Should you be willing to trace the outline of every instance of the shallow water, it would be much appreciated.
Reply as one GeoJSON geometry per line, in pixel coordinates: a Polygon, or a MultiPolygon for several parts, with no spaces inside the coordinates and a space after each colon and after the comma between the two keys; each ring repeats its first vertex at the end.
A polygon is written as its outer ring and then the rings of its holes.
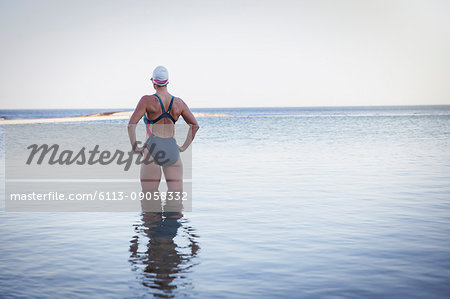
{"type": "MultiPolygon", "coordinates": [[[[272,117],[270,110],[248,109],[227,112],[241,117],[215,117],[199,119],[201,127],[193,149],[193,211],[185,213],[182,219],[159,218],[155,215],[144,218],[138,213],[0,213],[0,297],[85,297],[128,298],[174,297],[209,298],[375,297],[406,298],[446,298],[450,292],[450,107],[361,108],[356,111],[342,108],[309,110],[289,109],[272,113],[286,117],[272,117]]],[[[221,109],[212,113],[226,113],[221,109]]]]}

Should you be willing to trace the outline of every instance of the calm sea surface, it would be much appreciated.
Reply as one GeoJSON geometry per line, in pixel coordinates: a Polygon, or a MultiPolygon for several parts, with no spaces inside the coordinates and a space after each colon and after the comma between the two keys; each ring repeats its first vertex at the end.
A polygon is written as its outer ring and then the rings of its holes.
{"type": "MultiPolygon", "coordinates": [[[[230,117],[203,117],[198,119],[201,127],[193,146],[193,210],[179,220],[136,213],[22,213],[0,212],[0,298],[329,298],[448,298],[450,294],[450,106],[411,106],[402,107],[193,109],[197,112],[230,114],[230,117]]],[[[70,110],[44,111],[0,110],[0,117],[15,118],[59,117],[104,112],[100,110],[70,110]]],[[[0,155],[4,165],[4,149],[0,155]]]]}

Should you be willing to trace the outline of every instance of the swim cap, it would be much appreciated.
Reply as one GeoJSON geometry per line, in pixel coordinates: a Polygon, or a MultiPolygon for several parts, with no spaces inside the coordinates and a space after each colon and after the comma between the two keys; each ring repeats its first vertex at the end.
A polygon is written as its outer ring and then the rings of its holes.
{"type": "Polygon", "coordinates": [[[155,84],[159,86],[165,86],[168,82],[168,70],[163,66],[158,66],[154,69],[153,74],[153,75],[151,79],[153,82],[155,84]]]}

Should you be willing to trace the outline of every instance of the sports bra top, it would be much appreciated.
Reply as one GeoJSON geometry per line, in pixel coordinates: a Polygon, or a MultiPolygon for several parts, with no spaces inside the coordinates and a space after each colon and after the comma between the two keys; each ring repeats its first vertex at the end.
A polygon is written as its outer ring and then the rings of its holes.
{"type": "Polygon", "coordinates": [[[171,110],[174,98],[173,95],[168,108],[167,111],[165,111],[164,106],[160,97],[156,94],[154,94],[159,100],[161,106],[162,112],[162,113],[159,117],[154,120],[149,120],[146,115],[145,113],[144,118],[144,122],[147,124],[153,124],[157,122],[163,118],[169,118],[175,125],[176,120],[174,120],[174,119],[170,113],[170,109],[171,110]]]}

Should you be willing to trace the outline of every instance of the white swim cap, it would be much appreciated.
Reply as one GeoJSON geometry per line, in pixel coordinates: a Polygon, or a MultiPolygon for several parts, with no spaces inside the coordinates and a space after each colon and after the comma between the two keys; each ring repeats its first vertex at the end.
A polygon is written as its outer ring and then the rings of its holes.
{"type": "Polygon", "coordinates": [[[154,69],[153,74],[153,75],[151,79],[153,82],[155,84],[159,86],[165,86],[168,82],[168,70],[163,66],[158,66],[154,69]]]}

